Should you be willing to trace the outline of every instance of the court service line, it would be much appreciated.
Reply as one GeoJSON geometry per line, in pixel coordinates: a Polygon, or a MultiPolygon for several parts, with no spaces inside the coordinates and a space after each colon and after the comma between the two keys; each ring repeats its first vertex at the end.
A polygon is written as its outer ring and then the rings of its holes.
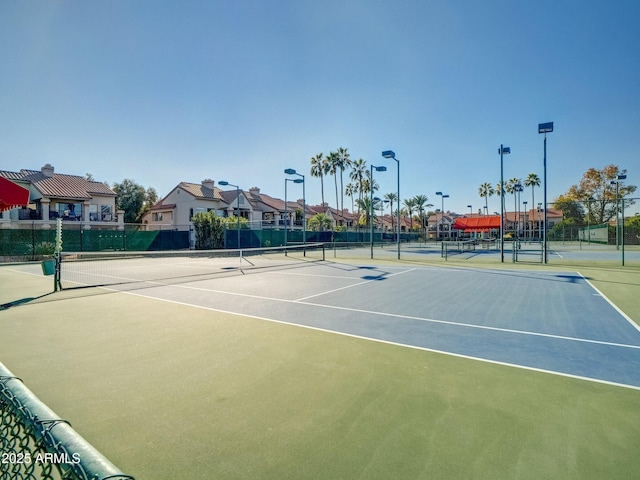
{"type": "Polygon", "coordinates": [[[640,349],[640,345],[634,345],[579,338],[559,335],[509,329],[499,327],[495,327],[442,320],[433,319],[382,312],[378,312],[361,309],[320,304],[309,302],[304,302],[294,301],[294,303],[340,310],[376,315],[386,316],[396,318],[421,321],[426,322],[486,330],[525,335],[536,336],[556,339],[618,347],[636,349],[640,349]]]}
{"type": "MultiPolygon", "coordinates": [[[[311,295],[294,300],[294,302],[302,303],[306,303],[305,300],[332,293],[362,285],[375,281],[379,281],[376,279],[371,279],[365,281],[342,287],[311,295]]],[[[388,278],[410,272],[415,270],[415,267],[410,269],[388,275],[380,276],[384,278],[388,278]]]]}
{"type": "MultiPolygon", "coordinates": [[[[640,349],[640,345],[625,344],[551,334],[502,328],[483,325],[479,325],[398,314],[360,309],[349,307],[335,306],[297,300],[293,300],[270,297],[198,287],[186,285],[179,285],[167,284],[159,282],[146,282],[156,285],[174,287],[191,290],[204,291],[226,295],[237,296],[285,303],[289,303],[365,314],[432,323],[485,330],[547,338],[593,344],[634,349],[640,349]]],[[[374,281],[374,279],[333,290],[338,291],[364,284],[374,281]]],[[[398,275],[412,270],[407,270],[392,275],[398,275]]],[[[244,315],[240,312],[226,312],[233,313],[244,315]]],[[[306,298],[311,298],[318,295],[314,295],[306,298]]],[[[197,305],[185,303],[187,305],[197,305]]],[[[321,295],[331,292],[325,292],[321,295]]]]}
{"type": "Polygon", "coordinates": [[[544,369],[472,356],[430,348],[411,345],[353,334],[325,328],[317,327],[260,316],[251,314],[247,314],[210,307],[156,297],[151,297],[139,293],[124,291],[119,291],[122,293],[146,298],[150,298],[164,302],[232,315],[291,326],[327,333],[379,343],[441,354],[459,358],[478,361],[487,363],[554,375],[608,385],[636,390],[640,390],[640,386],[609,381],[596,378],[575,375],[557,371],[544,369]]]}

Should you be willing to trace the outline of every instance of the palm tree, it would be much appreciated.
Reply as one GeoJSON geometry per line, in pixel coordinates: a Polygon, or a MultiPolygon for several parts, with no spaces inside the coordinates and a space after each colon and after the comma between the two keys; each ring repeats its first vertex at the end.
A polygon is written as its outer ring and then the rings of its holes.
{"type": "Polygon", "coordinates": [[[312,177],[320,178],[321,182],[321,191],[322,205],[326,204],[325,203],[324,196],[324,189],[323,178],[328,172],[326,160],[321,152],[314,157],[311,158],[311,168],[310,173],[312,177]]]}
{"type": "Polygon", "coordinates": [[[352,170],[350,174],[350,178],[355,184],[357,188],[356,190],[359,194],[359,199],[361,200],[364,192],[363,183],[365,181],[366,175],[368,171],[366,162],[361,158],[356,161],[351,163],[352,170]]]}
{"type": "Polygon", "coordinates": [[[486,207],[485,212],[488,213],[488,197],[492,196],[495,192],[495,191],[490,183],[486,182],[479,187],[479,194],[481,198],[485,198],[485,205],[486,207]]]}
{"type": "Polygon", "coordinates": [[[334,176],[335,189],[336,195],[336,211],[339,207],[338,196],[337,173],[338,167],[338,156],[337,152],[331,152],[325,159],[327,166],[327,170],[328,174],[334,176]]]}
{"type": "Polygon", "coordinates": [[[394,202],[398,202],[398,197],[396,193],[392,192],[393,193],[388,193],[384,195],[384,200],[388,201],[390,205],[391,219],[392,226],[392,230],[394,230],[394,226],[393,221],[394,221],[393,214],[393,208],[394,202]]]}
{"type": "Polygon", "coordinates": [[[532,193],[532,205],[531,203],[532,208],[535,208],[536,204],[535,203],[534,188],[539,186],[541,185],[541,181],[537,174],[533,173],[530,173],[524,181],[524,186],[527,187],[531,187],[532,193]]]}
{"type": "Polygon", "coordinates": [[[346,148],[339,147],[337,153],[337,160],[336,165],[340,172],[340,184],[341,198],[340,209],[342,213],[344,210],[343,204],[344,194],[343,176],[344,170],[351,166],[350,156],[346,148]]]}
{"type": "Polygon", "coordinates": [[[358,190],[358,188],[357,184],[352,183],[348,183],[346,187],[345,188],[345,194],[351,198],[352,204],[352,208],[351,210],[353,213],[354,209],[354,198],[353,198],[355,194],[358,190]]]}
{"type": "Polygon", "coordinates": [[[517,211],[517,206],[516,185],[520,184],[520,179],[514,177],[514,178],[509,179],[505,184],[504,189],[505,187],[505,192],[510,193],[514,195],[514,216],[517,211]]]}
{"type": "Polygon", "coordinates": [[[413,230],[413,215],[412,215],[415,208],[415,202],[414,198],[408,198],[410,199],[405,199],[403,203],[406,210],[407,211],[410,218],[410,230],[413,230]]]}
{"type": "Polygon", "coordinates": [[[413,197],[414,207],[419,211],[422,229],[426,228],[425,227],[424,218],[424,209],[433,206],[433,204],[428,204],[428,196],[421,194],[419,194],[413,197]]]}
{"type": "MultiPolygon", "coordinates": [[[[372,219],[370,218],[371,206],[372,206],[371,197],[365,196],[361,199],[358,199],[357,201],[360,212],[359,223],[361,225],[370,226],[372,219]]],[[[376,201],[375,199],[373,204],[374,208],[373,215],[375,219],[375,211],[376,201]]]]}

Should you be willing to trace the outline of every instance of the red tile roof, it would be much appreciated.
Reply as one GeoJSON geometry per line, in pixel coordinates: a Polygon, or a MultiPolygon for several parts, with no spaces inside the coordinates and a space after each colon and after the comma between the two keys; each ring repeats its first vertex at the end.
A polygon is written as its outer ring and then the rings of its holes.
{"type": "Polygon", "coordinates": [[[28,170],[23,169],[19,172],[0,172],[0,176],[13,180],[30,183],[45,197],[84,200],[92,199],[92,195],[117,196],[108,186],[103,183],[88,180],[81,176],[61,174],[45,175],[42,171],[28,170]]]}

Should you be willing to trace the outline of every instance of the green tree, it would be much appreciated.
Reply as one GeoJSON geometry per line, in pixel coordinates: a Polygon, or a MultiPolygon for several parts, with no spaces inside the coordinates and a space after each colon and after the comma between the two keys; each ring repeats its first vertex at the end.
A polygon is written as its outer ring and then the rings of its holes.
{"type": "Polygon", "coordinates": [[[223,248],[224,244],[224,232],[225,228],[223,219],[217,216],[212,210],[208,212],[199,212],[193,215],[192,221],[193,221],[196,242],[195,249],[206,249],[223,248]]]}
{"type": "Polygon", "coordinates": [[[330,152],[328,156],[324,159],[327,163],[327,168],[328,174],[334,176],[334,180],[336,197],[336,209],[339,209],[337,174],[339,167],[339,157],[337,152],[330,152]]]}
{"type": "Polygon", "coordinates": [[[505,187],[505,192],[510,193],[514,195],[514,212],[518,211],[517,204],[517,190],[516,185],[521,184],[521,183],[520,179],[514,177],[505,182],[504,189],[505,187]]]}
{"type": "Polygon", "coordinates": [[[391,192],[384,195],[384,200],[388,201],[390,205],[391,219],[392,226],[392,230],[394,230],[394,218],[393,211],[394,213],[393,207],[394,203],[398,204],[398,197],[396,193],[395,192],[391,192]]]}
{"type": "Polygon", "coordinates": [[[318,213],[309,219],[308,224],[308,228],[313,231],[326,231],[331,230],[333,223],[330,217],[329,217],[324,213],[318,213]]]}
{"type": "Polygon", "coordinates": [[[418,210],[419,214],[421,229],[425,229],[426,228],[424,212],[425,208],[431,207],[434,205],[428,203],[428,196],[423,194],[419,194],[413,197],[414,207],[418,210]]]}
{"type": "Polygon", "coordinates": [[[403,201],[404,207],[410,219],[410,230],[413,230],[413,213],[416,207],[415,200],[414,198],[410,198],[403,201]]]}
{"type": "Polygon", "coordinates": [[[479,193],[480,197],[485,199],[485,205],[486,207],[485,212],[488,213],[488,198],[493,195],[495,191],[493,187],[490,183],[486,182],[479,187],[479,193]]]}
{"type": "MultiPolygon", "coordinates": [[[[231,215],[233,216],[223,217],[223,221],[226,226],[228,230],[238,230],[238,215],[231,215]]],[[[247,219],[241,216],[239,220],[240,225],[240,229],[248,229],[249,227],[247,219]]]]}
{"type": "Polygon", "coordinates": [[[537,208],[535,201],[535,195],[534,191],[535,187],[539,187],[541,185],[541,181],[538,175],[534,173],[529,173],[523,184],[526,187],[531,187],[532,196],[532,200],[531,207],[533,209],[537,208]]]}
{"type": "Polygon", "coordinates": [[[310,173],[312,177],[320,178],[321,184],[321,193],[322,205],[325,206],[324,191],[324,176],[328,174],[328,165],[327,158],[325,158],[321,152],[314,157],[311,158],[311,168],[310,173]]]}
{"type": "Polygon", "coordinates": [[[350,174],[350,178],[356,186],[356,190],[360,196],[358,198],[361,200],[365,192],[365,188],[364,183],[367,176],[368,169],[365,161],[361,158],[351,164],[352,170],[350,174]]]}
{"type": "MultiPolygon", "coordinates": [[[[626,170],[622,170],[617,166],[612,164],[606,166],[601,169],[590,168],[583,175],[578,184],[572,185],[569,189],[563,196],[566,200],[571,200],[583,202],[587,205],[589,217],[592,224],[596,224],[605,223],[616,217],[618,205],[616,205],[616,185],[610,182],[616,181],[618,176],[626,172],[626,170]]],[[[624,180],[620,180],[618,184],[618,199],[623,198],[635,192],[637,188],[635,185],[627,185],[624,180]]],[[[628,199],[624,201],[626,206],[634,204],[634,200],[628,199]]]]}
{"type": "Polygon", "coordinates": [[[341,198],[340,209],[342,213],[344,210],[343,202],[344,200],[344,193],[345,193],[343,181],[343,174],[345,170],[351,166],[350,154],[348,153],[348,149],[340,147],[337,152],[337,167],[340,171],[340,186],[341,198]]]}
{"type": "Polygon", "coordinates": [[[116,195],[116,205],[117,209],[124,210],[124,219],[125,223],[139,223],[144,213],[145,202],[154,195],[157,202],[157,194],[153,188],[146,189],[131,179],[125,179],[120,183],[114,183],[112,188],[116,195]]]}
{"type": "Polygon", "coordinates": [[[563,222],[568,222],[563,225],[584,225],[584,211],[581,203],[564,195],[559,195],[553,203],[553,207],[561,211],[563,216],[563,222]]]}

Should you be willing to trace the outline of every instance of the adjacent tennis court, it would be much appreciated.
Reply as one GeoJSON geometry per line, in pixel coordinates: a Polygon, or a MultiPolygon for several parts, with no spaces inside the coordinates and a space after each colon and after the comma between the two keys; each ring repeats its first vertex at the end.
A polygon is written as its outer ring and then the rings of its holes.
{"type": "MultiPolygon", "coordinates": [[[[270,253],[220,259],[188,256],[74,259],[63,265],[62,280],[67,290],[37,299],[11,298],[15,303],[0,314],[0,331],[8,341],[0,360],[29,381],[30,386],[58,412],[63,409],[81,432],[87,432],[102,453],[137,478],[393,478],[446,478],[484,476],[495,478],[594,478],[606,472],[610,478],[621,478],[639,464],[628,455],[638,446],[640,418],[636,408],[640,387],[640,332],[635,322],[596,287],[589,275],[577,271],[528,267],[519,269],[432,265],[419,262],[363,261],[367,249],[335,258],[319,250],[286,255],[270,253]],[[572,452],[581,462],[561,457],[572,452]]],[[[3,283],[42,283],[38,264],[0,268],[3,283]]]]}

